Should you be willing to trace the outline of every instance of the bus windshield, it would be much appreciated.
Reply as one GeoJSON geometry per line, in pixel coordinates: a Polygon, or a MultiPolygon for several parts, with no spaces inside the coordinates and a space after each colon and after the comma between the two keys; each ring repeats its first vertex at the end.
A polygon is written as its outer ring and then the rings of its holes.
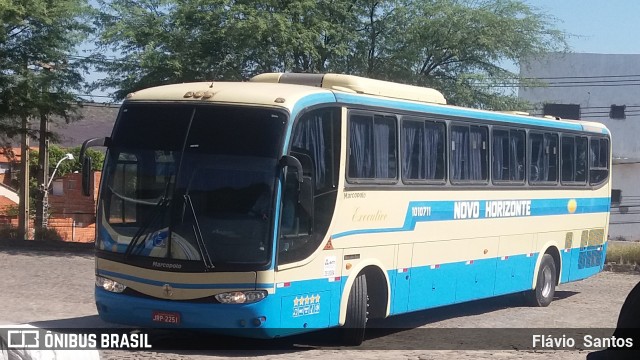
{"type": "Polygon", "coordinates": [[[107,155],[99,205],[98,225],[100,229],[97,239],[99,249],[122,254],[127,259],[147,257],[200,262],[208,269],[230,266],[245,268],[268,263],[272,247],[270,233],[277,166],[285,131],[286,115],[276,110],[242,107],[173,104],[125,104],[115,127],[110,148],[107,155]]]}

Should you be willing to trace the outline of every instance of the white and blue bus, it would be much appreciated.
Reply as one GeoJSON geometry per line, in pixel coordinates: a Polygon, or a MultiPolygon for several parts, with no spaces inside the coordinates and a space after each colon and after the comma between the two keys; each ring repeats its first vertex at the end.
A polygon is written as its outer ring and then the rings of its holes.
{"type": "MultiPolygon", "coordinates": [[[[194,328],[266,338],[341,326],[346,344],[361,344],[367,320],[516,292],[525,292],[534,306],[547,306],[552,301],[556,285],[589,277],[601,271],[605,257],[610,201],[611,140],[609,131],[602,124],[477,110],[446,105],[444,97],[435,90],[345,75],[329,74],[262,74],[247,82],[209,82],[161,86],[129,94],[123,103],[111,137],[86,141],[83,148],[99,145],[108,147],[97,203],[96,272],[95,298],[99,315],[104,321],[143,327],[194,328]]],[[[83,172],[85,194],[92,195],[90,165],[83,172]]]]}

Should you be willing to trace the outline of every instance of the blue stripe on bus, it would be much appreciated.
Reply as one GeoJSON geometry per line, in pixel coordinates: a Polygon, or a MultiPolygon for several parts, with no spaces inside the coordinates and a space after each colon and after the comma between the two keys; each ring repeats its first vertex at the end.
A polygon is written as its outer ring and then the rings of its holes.
{"type": "Polygon", "coordinates": [[[168,284],[175,288],[188,289],[229,289],[236,288],[240,289],[267,288],[273,288],[273,283],[227,283],[223,284],[201,283],[190,284],[188,283],[178,283],[163,281],[158,281],[121,273],[104,270],[98,270],[98,276],[115,277],[154,286],[161,286],[168,284]]]}
{"type": "MultiPolygon", "coordinates": [[[[237,335],[252,336],[246,332],[252,328],[245,325],[255,318],[263,316],[268,320],[259,327],[265,337],[289,335],[338,325],[341,299],[349,276],[357,274],[340,276],[336,279],[318,278],[291,281],[287,287],[276,287],[275,292],[260,302],[234,305],[144,298],[108,292],[97,286],[95,291],[96,303],[101,318],[106,321],[137,326],[157,327],[162,326],[176,327],[175,323],[163,325],[152,321],[154,311],[174,311],[181,313],[181,327],[191,328],[206,327],[208,331],[219,331],[227,334],[235,329],[240,331],[237,335]],[[306,300],[315,297],[313,311],[306,300]]],[[[476,259],[472,262],[463,261],[405,268],[401,272],[396,269],[385,269],[389,279],[390,315],[397,314],[531,289],[536,262],[541,253],[515,254],[500,258],[476,259]]],[[[561,278],[563,282],[583,279],[602,270],[607,244],[582,248],[562,249],[561,278]],[[577,258],[588,251],[593,253],[589,262],[585,261],[582,268],[578,265],[577,258]]],[[[257,284],[269,289],[273,288],[273,284],[257,284]]],[[[174,283],[175,287],[186,287],[174,283]]]]}
{"type": "Polygon", "coordinates": [[[333,239],[354,235],[365,234],[397,232],[413,231],[417,222],[438,221],[445,221],[472,220],[514,217],[545,216],[580,214],[608,212],[610,208],[610,197],[603,197],[601,198],[587,198],[545,199],[519,200],[480,200],[458,201],[411,201],[408,206],[403,226],[390,228],[380,228],[351,230],[331,235],[333,239]],[[530,201],[530,215],[491,217],[486,216],[486,208],[487,202],[501,202],[503,201],[519,201],[523,202],[530,201]],[[470,217],[462,219],[454,219],[454,208],[456,203],[475,203],[477,202],[479,206],[477,217],[470,217]],[[573,213],[569,212],[568,203],[573,200],[577,203],[573,213]],[[425,215],[414,214],[414,209],[429,209],[425,215]]]}

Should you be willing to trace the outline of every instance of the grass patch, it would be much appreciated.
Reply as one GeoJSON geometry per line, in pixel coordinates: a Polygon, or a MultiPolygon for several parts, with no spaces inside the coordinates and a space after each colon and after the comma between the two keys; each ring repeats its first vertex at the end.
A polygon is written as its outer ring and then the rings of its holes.
{"type": "Polygon", "coordinates": [[[625,243],[617,242],[609,242],[608,244],[606,258],[606,263],[627,264],[632,264],[640,265],[640,243],[636,242],[625,243]]]}

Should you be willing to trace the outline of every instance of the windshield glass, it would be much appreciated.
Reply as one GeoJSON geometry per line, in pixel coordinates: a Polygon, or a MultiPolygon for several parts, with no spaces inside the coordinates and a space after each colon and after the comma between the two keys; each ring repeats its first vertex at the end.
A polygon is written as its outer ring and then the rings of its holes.
{"type": "Polygon", "coordinates": [[[272,223],[274,188],[278,160],[287,116],[274,110],[254,108],[165,104],[125,104],[117,123],[107,157],[99,207],[98,247],[103,250],[134,256],[197,261],[210,268],[233,264],[265,264],[270,260],[271,240],[269,235],[272,223]]]}

